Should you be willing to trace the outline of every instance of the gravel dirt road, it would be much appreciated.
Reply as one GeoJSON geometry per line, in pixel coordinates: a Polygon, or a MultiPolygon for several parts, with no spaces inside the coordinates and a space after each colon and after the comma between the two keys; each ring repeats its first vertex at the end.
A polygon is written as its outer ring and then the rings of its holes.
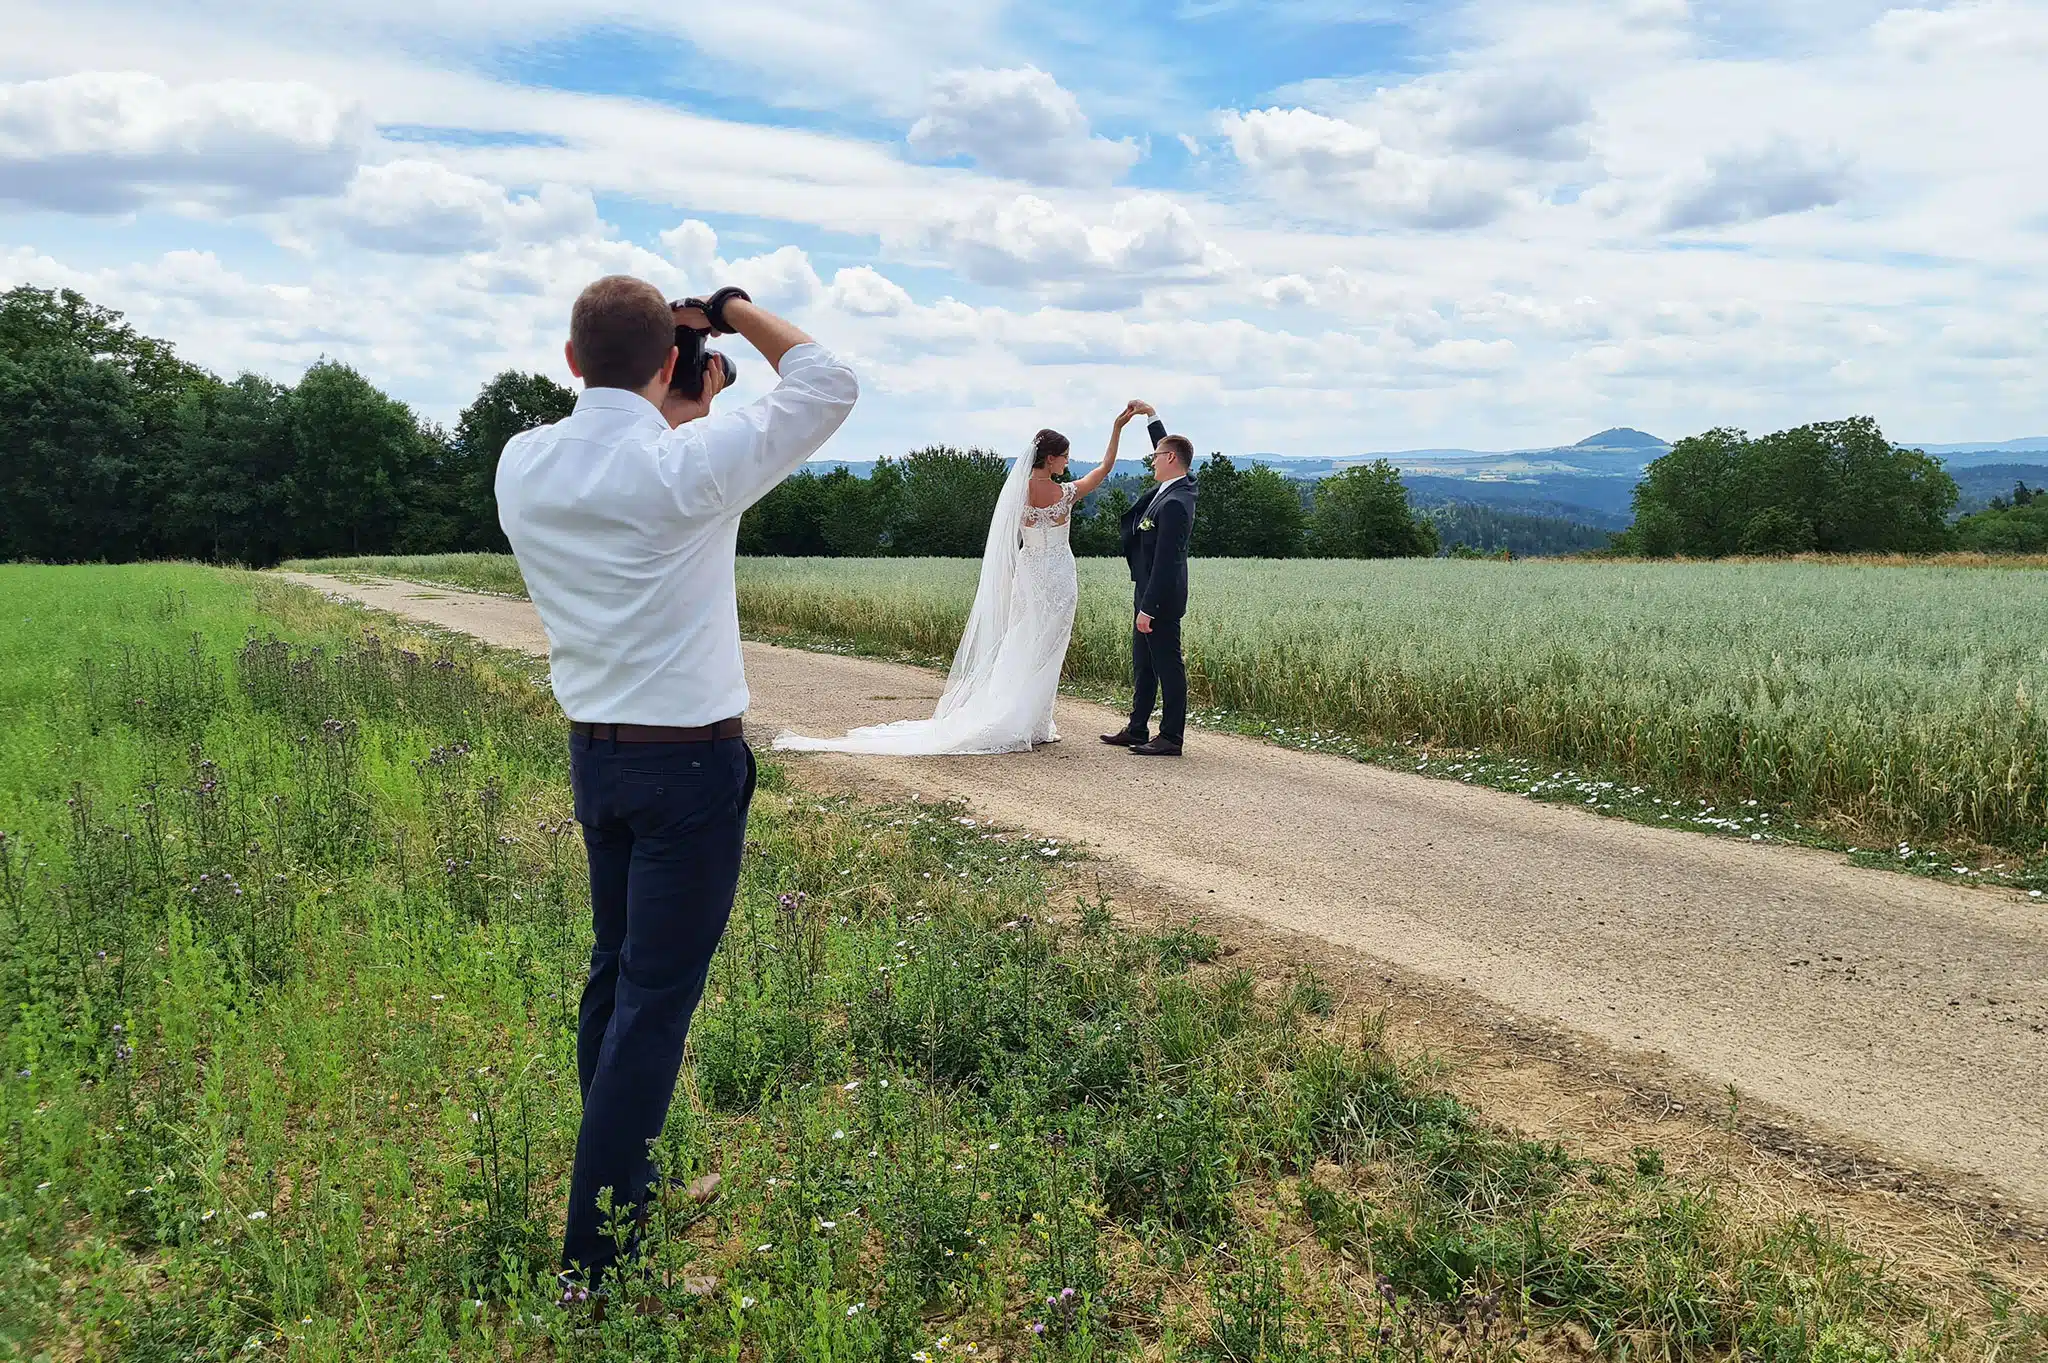
{"type": "MultiPolygon", "coordinates": [[[[1761,1105],[1841,1149],[1869,1152],[2048,1213],[2048,909],[2019,895],[1854,868],[1832,854],[1654,829],[1468,786],[1197,731],[1181,761],[1138,759],[1095,740],[1121,721],[1102,707],[1062,700],[1058,720],[1066,741],[1023,756],[908,759],[824,755],[801,760],[836,779],[884,792],[962,799],[990,820],[1079,844],[1169,904],[1243,917],[1349,949],[1598,1050],[1761,1105]]],[[[919,668],[749,644],[756,744],[788,725],[818,734],[928,712],[941,679],[919,668]]],[[[293,576],[301,583],[504,646],[544,654],[546,641],[527,602],[397,584],[293,576]]]]}

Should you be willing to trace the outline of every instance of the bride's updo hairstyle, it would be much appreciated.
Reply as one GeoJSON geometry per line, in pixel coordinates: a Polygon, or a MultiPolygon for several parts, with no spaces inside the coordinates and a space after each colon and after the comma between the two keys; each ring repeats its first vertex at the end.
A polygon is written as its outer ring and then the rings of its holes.
{"type": "Polygon", "coordinates": [[[1033,453],[1032,468],[1043,468],[1049,460],[1067,455],[1071,444],[1065,436],[1051,429],[1041,429],[1034,438],[1032,448],[1033,453]]]}

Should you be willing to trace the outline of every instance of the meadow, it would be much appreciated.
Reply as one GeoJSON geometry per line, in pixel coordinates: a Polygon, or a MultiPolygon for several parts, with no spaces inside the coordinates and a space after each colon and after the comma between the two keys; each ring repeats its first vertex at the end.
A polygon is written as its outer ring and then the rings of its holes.
{"type": "MultiPolygon", "coordinates": [[[[2037,705],[2048,688],[2048,599],[2038,569],[1966,563],[1915,565],[1804,560],[1705,563],[1197,560],[1186,637],[1193,704],[1410,748],[1472,750],[1558,764],[1689,796],[1763,803],[1862,842],[1960,843],[2036,857],[2048,832],[2048,725],[2037,705]]],[[[949,658],[969,608],[976,570],[968,560],[741,560],[741,616],[751,630],[932,659],[949,658]]],[[[1079,687],[1115,688],[1127,682],[1129,586],[1120,562],[1084,559],[1082,602],[1065,678],[1079,687]]],[[[370,570],[519,592],[510,558],[470,555],[355,562],[370,570]]]]}
{"type": "Polygon", "coordinates": [[[1989,1272],[1908,1270],[1811,1215],[1755,1212],[1642,1148],[1616,1162],[1520,1138],[1449,1095],[1432,1067],[1398,1058],[1311,973],[1264,979],[1231,967],[1195,925],[1141,931],[1075,889],[1062,847],[978,826],[954,808],[823,800],[766,767],[733,927],[718,957],[660,1159],[673,1184],[602,1320],[559,1293],[551,1272],[576,1117],[572,1004],[588,949],[587,903],[558,712],[530,664],[340,607],[258,576],[183,567],[0,568],[0,698],[12,719],[0,732],[0,1357],[129,1360],[719,1359],[724,1360],[1382,1360],[1718,1356],[1772,1363],[2038,1359],[2045,1324],[1989,1272]]]}

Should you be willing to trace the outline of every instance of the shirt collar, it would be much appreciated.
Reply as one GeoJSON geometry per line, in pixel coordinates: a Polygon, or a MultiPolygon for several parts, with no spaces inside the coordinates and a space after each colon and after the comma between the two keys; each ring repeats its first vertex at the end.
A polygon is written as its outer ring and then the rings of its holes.
{"type": "Polygon", "coordinates": [[[589,410],[620,412],[638,418],[655,420],[667,428],[667,423],[659,408],[640,393],[620,388],[606,387],[586,387],[577,399],[574,411],[579,413],[589,410]]]}
{"type": "Polygon", "coordinates": [[[1157,487],[1157,492],[1163,492],[1168,488],[1188,477],[1185,473],[1159,483],[1157,487]]]}

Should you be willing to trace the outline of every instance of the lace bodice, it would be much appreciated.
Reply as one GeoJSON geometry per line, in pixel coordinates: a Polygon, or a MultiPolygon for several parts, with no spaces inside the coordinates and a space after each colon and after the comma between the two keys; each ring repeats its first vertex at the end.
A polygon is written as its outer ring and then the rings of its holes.
{"type": "Polygon", "coordinates": [[[1021,543],[1026,550],[1042,550],[1065,546],[1069,540],[1072,510],[1075,502],[1075,487],[1070,483],[1062,486],[1060,499],[1048,506],[1036,507],[1027,503],[1021,514],[1021,543]]]}
{"type": "Polygon", "coordinates": [[[1068,524],[1075,499],[1075,484],[1069,483],[1062,485],[1059,500],[1047,507],[1036,507],[1027,503],[1022,513],[1022,524],[1026,529],[1068,524]]]}

